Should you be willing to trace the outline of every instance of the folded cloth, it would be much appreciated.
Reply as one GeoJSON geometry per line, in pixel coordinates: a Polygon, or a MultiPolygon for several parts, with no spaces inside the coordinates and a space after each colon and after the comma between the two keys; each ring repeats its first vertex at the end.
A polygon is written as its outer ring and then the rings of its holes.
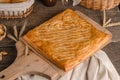
{"type": "MultiPolygon", "coordinates": [[[[59,79],[57,80],[120,80],[120,77],[118,73],[114,67],[110,60],[104,51],[101,50],[99,51],[95,54],[83,62],[78,65],[77,67],[72,70],[68,72],[62,77],[59,79]]],[[[24,75],[20,77],[16,80],[49,80],[45,78],[38,75],[31,76],[27,75],[24,75]]]]}
{"type": "Polygon", "coordinates": [[[81,0],[73,0],[73,6],[75,6],[79,4],[81,0]]]}

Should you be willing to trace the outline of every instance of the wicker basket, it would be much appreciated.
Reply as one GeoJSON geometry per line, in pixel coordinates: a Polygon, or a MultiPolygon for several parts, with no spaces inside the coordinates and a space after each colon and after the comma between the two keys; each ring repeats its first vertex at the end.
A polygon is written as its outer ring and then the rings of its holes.
{"type": "Polygon", "coordinates": [[[11,3],[13,4],[9,3],[0,3],[0,18],[7,18],[5,19],[14,18],[21,18],[26,17],[32,12],[33,8],[34,0],[27,0],[26,2],[16,3],[11,3]]]}
{"type": "Polygon", "coordinates": [[[119,5],[120,1],[120,0],[83,0],[80,2],[80,6],[81,5],[87,8],[95,10],[107,10],[113,8],[118,5],[119,5]]]}

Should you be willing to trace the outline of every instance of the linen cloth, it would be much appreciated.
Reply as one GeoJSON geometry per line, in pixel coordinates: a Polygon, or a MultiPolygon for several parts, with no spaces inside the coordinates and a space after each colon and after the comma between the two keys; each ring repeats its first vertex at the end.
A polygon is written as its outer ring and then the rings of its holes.
{"type": "MultiPolygon", "coordinates": [[[[108,57],[104,51],[100,50],[101,51],[96,52],[96,54],[92,55],[92,56],[81,63],[76,67],[72,70],[68,72],[62,77],[59,79],[57,80],[120,80],[120,77],[118,73],[108,57]]],[[[38,75],[31,76],[27,75],[24,75],[20,77],[16,80],[49,80],[45,78],[38,75]]]]}
{"type": "Polygon", "coordinates": [[[79,4],[81,0],[73,0],[73,6],[75,6],[79,4]]]}

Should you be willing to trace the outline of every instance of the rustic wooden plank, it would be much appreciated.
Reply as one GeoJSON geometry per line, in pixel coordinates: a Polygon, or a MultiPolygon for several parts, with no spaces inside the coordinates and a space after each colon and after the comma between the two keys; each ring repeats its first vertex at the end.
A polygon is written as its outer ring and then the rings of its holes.
{"type": "Polygon", "coordinates": [[[3,55],[3,59],[4,60],[0,61],[0,71],[1,71],[6,68],[11,64],[12,64],[15,59],[17,55],[17,52],[15,47],[13,46],[14,47],[9,47],[5,48],[7,47],[3,48],[0,48],[0,51],[4,50],[8,52],[8,55],[4,56],[3,55]]]}
{"type": "Polygon", "coordinates": [[[120,11],[120,3],[118,7],[119,9],[120,11]]]}
{"type": "MultiPolygon", "coordinates": [[[[33,48],[31,47],[34,47],[29,45],[29,44],[27,45],[27,42],[21,39],[22,41],[22,42],[17,42],[16,46],[17,48],[17,54],[18,54],[13,64],[5,70],[0,73],[0,75],[4,75],[5,76],[4,78],[0,78],[0,80],[13,80],[17,78],[17,77],[22,75],[22,74],[34,72],[36,73],[43,74],[47,75],[51,80],[55,80],[59,78],[61,76],[65,74],[65,72],[59,68],[54,64],[49,61],[38,53],[41,53],[33,48]],[[24,50],[25,52],[25,45],[22,43],[23,41],[29,48],[29,55],[25,55],[24,50]],[[32,51],[30,50],[31,48],[32,50],[32,51]]],[[[76,11],[76,13],[78,13],[82,18],[87,20],[90,23],[97,29],[105,32],[105,33],[109,35],[109,37],[105,38],[106,43],[102,44],[100,48],[99,49],[106,45],[109,41],[110,43],[111,37],[111,33],[107,30],[103,28],[95,22],[85,15],[80,12],[81,11],[76,11]]],[[[91,54],[86,55],[89,57],[91,54]]],[[[84,59],[87,58],[86,56],[84,59]]]]}
{"type": "Polygon", "coordinates": [[[116,42],[115,44],[114,42],[103,48],[103,49],[107,54],[112,62],[113,64],[116,68],[119,74],[120,74],[120,42],[116,42]]]}
{"type": "MultiPolygon", "coordinates": [[[[62,4],[60,0],[58,0],[57,5],[53,7],[47,7],[42,4],[41,4],[40,0],[36,0],[36,3],[34,5],[34,9],[32,13],[33,14],[30,14],[27,18],[19,19],[10,19],[8,20],[4,19],[0,19],[0,23],[1,23],[7,26],[8,31],[6,32],[11,33],[13,32],[12,28],[14,24],[16,24],[18,28],[19,31],[21,27],[25,20],[29,21],[28,22],[26,29],[24,33],[24,34],[31,29],[40,24],[49,19],[56,14],[67,8],[71,8],[75,10],[79,10],[81,11],[97,22],[97,23],[102,24],[102,12],[100,11],[93,11],[80,6],[79,5],[75,7],[70,6],[64,7],[66,6],[62,6],[62,4]]],[[[2,41],[0,41],[0,47],[7,47],[5,48],[0,48],[0,49],[4,49],[8,51],[9,53],[9,55],[5,56],[2,62],[0,62],[0,71],[4,69],[15,60],[12,59],[15,59],[16,52],[15,51],[15,47],[11,47],[9,46],[14,46],[15,44],[15,42],[7,38],[6,38],[2,41]]],[[[118,55],[120,51],[118,46],[120,45],[119,43],[120,43],[120,42],[117,43],[113,43],[109,45],[103,49],[109,54],[107,55],[111,56],[110,58],[120,74],[120,64],[119,66],[120,60],[118,59],[119,57],[119,55],[118,55]],[[112,58],[113,54],[116,57],[112,58]]],[[[107,10],[107,14],[108,18],[112,18],[112,20],[113,22],[120,21],[120,12],[117,12],[118,10],[117,6],[116,8],[112,9],[108,11],[107,10]]],[[[120,28],[119,26],[115,26],[117,27],[106,28],[111,31],[113,35],[113,41],[120,41],[120,35],[119,37],[120,32],[120,28]]]]}
{"type": "Polygon", "coordinates": [[[17,42],[16,47],[17,45],[17,50],[18,54],[13,64],[10,65],[7,69],[3,70],[0,74],[0,80],[13,80],[17,78],[17,77],[27,73],[31,74],[32,72],[32,74],[35,73],[41,74],[45,76],[51,80],[55,80],[59,78],[61,76],[55,68],[54,70],[54,67],[49,64],[49,63],[45,61],[37,55],[32,51],[29,49],[29,55],[26,55],[24,54],[25,46],[22,42],[17,42]],[[1,77],[4,76],[3,78],[1,77]]]}

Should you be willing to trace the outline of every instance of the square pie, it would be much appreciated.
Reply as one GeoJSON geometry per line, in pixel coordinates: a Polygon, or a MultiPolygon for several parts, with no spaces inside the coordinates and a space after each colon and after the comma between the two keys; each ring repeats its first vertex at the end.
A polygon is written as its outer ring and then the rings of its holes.
{"type": "Polygon", "coordinates": [[[60,68],[66,71],[67,71],[73,68],[82,61],[84,60],[101,48],[105,44],[107,43],[110,38],[110,35],[101,30],[98,29],[91,24],[87,21],[78,15],[77,13],[70,9],[66,9],[66,10],[59,14],[47,21],[33,29],[28,32],[23,38],[26,42],[36,50],[40,51],[40,54],[46,58],[60,68]]]}

